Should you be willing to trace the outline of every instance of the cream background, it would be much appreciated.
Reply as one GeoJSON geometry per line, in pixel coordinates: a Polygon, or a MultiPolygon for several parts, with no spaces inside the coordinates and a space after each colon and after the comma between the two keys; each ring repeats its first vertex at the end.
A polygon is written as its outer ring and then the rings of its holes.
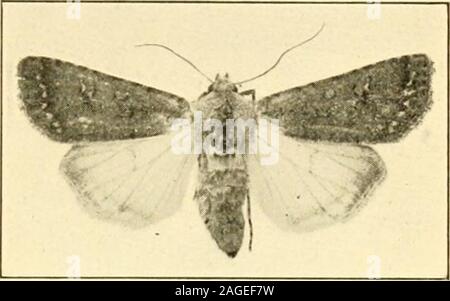
{"type": "Polygon", "coordinates": [[[3,5],[3,181],[2,270],[4,276],[67,276],[69,268],[68,256],[80,256],[82,276],[156,276],[295,277],[368,277],[372,255],[380,256],[382,277],[445,277],[447,268],[446,138],[447,128],[446,9],[444,5],[425,6],[383,5],[381,19],[367,19],[367,5],[306,5],[82,4],[80,20],[66,19],[67,4],[8,4],[3,5]],[[209,84],[179,59],[159,49],[132,47],[139,43],[156,42],[168,45],[189,58],[208,75],[228,71],[233,79],[240,80],[253,76],[269,66],[284,49],[312,35],[324,21],[326,28],[314,41],[288,55],[278,68],[263,78],[245,85],[243,89],[255,88],[259,97],[341,73],[388,58],[413,53],[427,53],[435,63],[436,72],[433,79],[434,105],[422,124],[399,143],[373,146],[386,163],[388,175],[361,213],[347,223],[306,234],[287,233],[280,230],[264,215],[253,200],[254,246],[250,254],[245,243],[236,259],[230,260],[218,249],[200,219],[196,205],[188,196],[178,214],[151,227],[135,230],[91,218],[79,207],[74,194],[58,172],[58,165],[70,146],[52,142],[33,128],[19,108],[16,72],[17,61],[28,55],[41,55],[58,58],[174,93],[193,101],[209,84]]]}

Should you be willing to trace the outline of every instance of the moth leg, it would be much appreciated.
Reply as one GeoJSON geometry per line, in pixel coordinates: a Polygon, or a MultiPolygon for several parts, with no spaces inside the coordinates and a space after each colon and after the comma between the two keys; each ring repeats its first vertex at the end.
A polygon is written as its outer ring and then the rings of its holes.
{"type": "Polygon", "coordinates": [[[255,105],[256,95],[256,91],[253,89],[249,90],[246,90],[239,93],[242,96],[246,96],[251,95],[252,99],[252,103],[254,107],[255,105]]]}
{"type": "Polygon", "coordinates": [[[248,191],[247,192],[247,215],[249,226],[249,251],[253,250],[252,249],[253,235],[253,226],[251,216],[251,210],[250,199],[250,195],[248,191]]]}

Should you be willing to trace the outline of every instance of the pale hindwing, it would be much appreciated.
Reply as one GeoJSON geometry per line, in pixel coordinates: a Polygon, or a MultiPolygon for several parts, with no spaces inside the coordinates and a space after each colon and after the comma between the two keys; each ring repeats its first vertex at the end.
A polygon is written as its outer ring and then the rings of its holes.
{"type": "Polygon", "coordinates": [[[76,191],[83,206],[93,216],[120,222],[137,227],[156,222],[174,213],[180,206],[187,189],[189,176],[195,159],[191,156],[174,154],[171,149],[171,136],[166,135],[140,139],[109,142],[97,142],[74,146],[66,155],[61,165],[61,169],[69,182],[76,191]]]}
{"type": "Polygon", "coordinates": [[[368,195],[378,183],[382,181],[385,175],[384,163],[374,150],[366,146],[343,144],[317,143],[298,140],[281,135],[279,145],[280,152],[278,162],[272,165],[261,165],[258,155],[249,157],[250,179],[250,191],[254,199],[261,204],[264,212],[279,226],[285,229],[298,232],[309,231],[338,222],[345,221],[356,213],[366,204],[368,195]]]}

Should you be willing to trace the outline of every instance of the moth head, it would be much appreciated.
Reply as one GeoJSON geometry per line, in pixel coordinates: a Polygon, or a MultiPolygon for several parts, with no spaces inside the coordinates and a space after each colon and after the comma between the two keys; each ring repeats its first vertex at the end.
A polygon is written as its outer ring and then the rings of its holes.
{"type": "Polygon", "coordinates": [[[224,76],[217,74],[213,83],[209,86],[208,91],[209,92],[213,91],[218,92],[236,92],[238,91],[237,87],[234,83],[229,80],[229,76],[227,72],[224,76]]]}

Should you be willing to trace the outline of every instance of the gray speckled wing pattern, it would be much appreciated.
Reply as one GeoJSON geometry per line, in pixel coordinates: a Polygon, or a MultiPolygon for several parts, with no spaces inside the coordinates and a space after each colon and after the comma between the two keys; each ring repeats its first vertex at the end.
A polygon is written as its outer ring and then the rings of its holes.
{"type": "Polygon", "coordinates": [[[19,62],[18,69],[20,96],[23,101],[25,111],[32,122],[44,133],[52,139],[61,142],[100,141],[130,139],[157,135],[165,132],[170,123],[171,119],[183,116],[190,109],[187,101],[175,95],[149,87],[95,71],[81,66],[51,58],[41,57],[26,57],[19,62]]]}
{"type": "Polygon", "coordinates": [[[414,54],[386,60],[337,76],[315,82],[304,86],[291,89],[268,96],[259,101],[258,107],[263,115],[280,119],[280,124],[286,135],[314,141],[346,142],[357,143],[361,142],[372,143],[395,142],[409,132],[420,120],[431,104],[431,75],[433,71],[431,60],[425,54],[414,54]]]}

